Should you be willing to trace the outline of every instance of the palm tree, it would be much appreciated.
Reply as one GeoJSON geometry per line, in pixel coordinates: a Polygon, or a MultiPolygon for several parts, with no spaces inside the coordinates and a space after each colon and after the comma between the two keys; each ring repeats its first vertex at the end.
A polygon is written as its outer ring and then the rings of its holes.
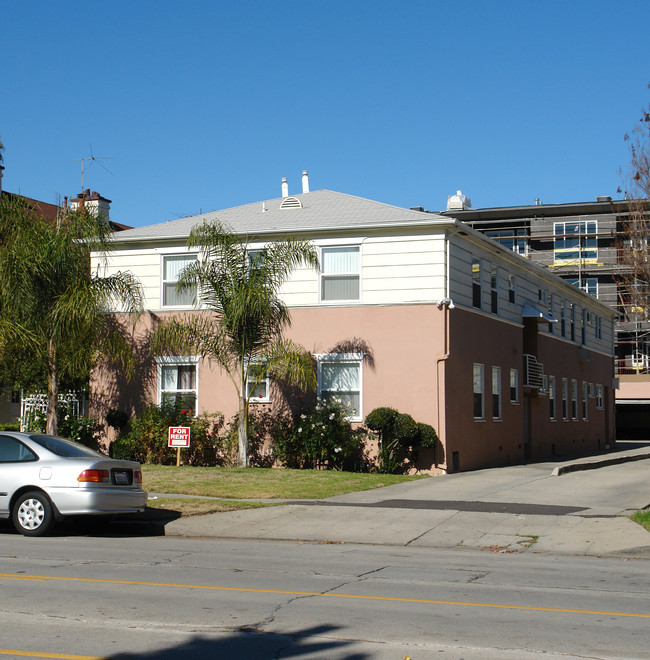
{"type": "Polygon", "coordinates": [[[275,379],[292,383],[304,389],[315,389],[315,376],[312,357],[307,350],[282,336],[283,331],[291,322],[289,311],[279,297],[279,289],[296,267],[303,264],[318,268],[317,249],[307,241],[292,239],[275,242],[260,250],[251,250],[249,241],[229,231],[219,222],[205,222],[192,230],[187,247],[200,249],[200,258],[182,271],[178,285],[181,290],[197,290],[198,299],[210,314],[190,314],[164,322],[152,336],[152,350],[156,353],[184,351],[214,361],[227,373],[238,393],[238,461],[241,466],[248,466],[248,422],[249,404],[254,387],[266,374],[275,379]]]}
{"type": "Polygon", "coordinates": [[[140,286],[129,273],[119,273],[105,278],[90,272],[90,251],[109,252],[111,231],[109,224],[84,209],[60,214],[55,223],[47,220],[22,198],[6,196],[0,200],[0,311],[3,319],[0,325],[0,353],[10,351],[26,352],[42,370],[47,380],[48,405],[46,431],[53,434],[57,432],[57,404],[61,377],[84,378],[100,357],[109,356],[120,359],[127,372],[133,368],[134,359],[123,336],[113,330],[106,310],[117,304],[123,311],[137,314],[142,308],[140,286]]]}

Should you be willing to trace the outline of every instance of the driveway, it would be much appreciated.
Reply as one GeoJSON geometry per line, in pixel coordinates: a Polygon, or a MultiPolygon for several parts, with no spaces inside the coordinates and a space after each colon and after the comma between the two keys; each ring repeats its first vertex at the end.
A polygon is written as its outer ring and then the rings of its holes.
{"type": "Polygon", "coordinates": [[[214,514],[171,521],[164,526],[166,535],[285,540],[334,543],[357,543],[408,546],[480,548],[497,552],[518,552],[525,551],[599,555],[617,554],[650,557],[650,533],[628,519],[629,513],[650,505],[650,446],[625,444],[615,452],[577,461],[537,463],[440,476],[374,490],[353,493],[316,501],[293,501],[282,506],[214,514]],[[604,465],[602,461],[621,460],[615,465],[604,465]],[[558,477],[553,473],[569,470],[558,477]]]}

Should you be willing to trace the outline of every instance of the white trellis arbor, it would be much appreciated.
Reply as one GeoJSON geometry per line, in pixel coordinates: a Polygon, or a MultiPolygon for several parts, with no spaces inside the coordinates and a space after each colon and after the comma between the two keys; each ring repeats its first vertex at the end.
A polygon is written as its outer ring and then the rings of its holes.
{"type": "MultiPolygon", "coordinates": [[[[39,416],[45,417],[47,413],[48,403],[48,398],[46,393],[36,393],[25,396],[21,396],[21,406],[20,427],[22,432],[32,428],[34,423],[39,416]]],[[[77,417],[80,415],[80,408],[83,408],[83,402],[80,403],[78,396],[75,392],[70,392],[63,394],[59,394],[58,399],[59,405],[64,404],[70,413],[77,417]]],[[[82,414],[86,411],[81,410],[82,414]]]]}

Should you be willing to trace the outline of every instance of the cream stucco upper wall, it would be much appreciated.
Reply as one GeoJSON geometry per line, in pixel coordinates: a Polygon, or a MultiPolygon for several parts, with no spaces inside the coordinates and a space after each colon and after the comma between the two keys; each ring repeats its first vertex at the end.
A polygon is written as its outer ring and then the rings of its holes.
{"type": "MultiPolygon", "coordinates": [[[[375,228],[355,234],[346,232],[322,234],[313,241],[318,248],[342,245],[359,246],[360,264],[360,297],[358,301],[319,301],[320,275],[317,270],[305,267],[297,268],[281,290],[281,296],[288,307],[383,305],[435,303],[450,297],[455,305],[480,313],[491,314],[491,267],[495,265],[497,274],[498,308],[497,316],[510,323],[522,324],[522,308],[527,302],[548,313],[548,304],[539,299],[540,292],[553,299],[550,314],[560,320],[560,303],[576,306],[576,341],[581,342],[582,309],[588,311],[591,322],[586,324],[586,347],[611,354],[614,340],[613,319],[601,304],[546,270],[536,266],[471,230],[432,223],[427,226],[412,226],[375,228]],[[472,304],[472,257],[481,259],[482,304],[480,312],[472,304]],[[515,303],[509,301],[509,275],[515,276],[515,303]],[[599,319],[601,337],[597,336],[595,319],[599,319]]],[[[188,253],[184,241],[176,244],[123,243],[108,256],[104,266],[97,271],[107,274],[123,271],[131,271],[142,284],[145,308],[150,312],[173,311],[161,304],[162,258],[167,255],[188,253]]],[[[560,322],[553,325],[555,337],[560,337],[560,322]]],[[[540,322],[540,332],[549,332],[547,323],[540,322]]],[[[93,257],[93,267],[100,263],[97,257],[93,257]]],[[[251,248],[263,247],[263,243],[254,243],[251,248]]]]}

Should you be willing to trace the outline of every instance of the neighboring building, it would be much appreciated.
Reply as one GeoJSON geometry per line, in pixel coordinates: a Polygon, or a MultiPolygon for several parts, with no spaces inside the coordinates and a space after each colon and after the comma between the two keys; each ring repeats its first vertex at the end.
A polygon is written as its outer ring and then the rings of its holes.
{"type": "MultiPolygon", "coordinates": [[[[285,184],[280,198],[122,232],[114,237],[114,249],[105,260],[94,255],[92,267],[106,272],[131,271],[144,286],[146,312],[135,334],[137,355],[147,356],[146,338],[158,320],[173,313],[201,313],[174,287],[179,271],[198,256],[185,245],[191,228],[205,220],[217,220],[252,241],[252,249],[292,235],[312,240],[320,252],[321,270],[298,268],[281,292],[293,319],[286,335],[311,350],[317,365],[319,394],[344,396],[354,407],[352,421],[360,423],[377,406],[391,406],[435,427],[440,439],[439,449],[422,451],[417,468],[456,471],[611,448],[614,442],[613,369],[613,312],[586,293],[450,217],[404,209],[345,194],[322,190],[290,196],[285,184]],[[566,315],[556,322],[547,312],[551,299],[555,315],[563,308],[566,315]]],[[[119,373],[107,367],[95,372],[90,394],[100,416],[112,407],[135,413],[145,404],[178,395],[195,397],[197,411],[235,413],[237,401],[230,381],[218,368],[187,354],[168,358],[143,358],[136,383],[125,383],[119,373]]],[[[269,383],[258,405],[282,405],[280,389],[269,383]]]]}
{"type": "MultiPolygon", "coordinates": [[[[62,212],[65,213],[68,208],[74,210],[85,204],[90,210],[103,216],[109,224],[113,231],[122,231],[131,227],[110,220],[110,205],[111,201],[103,197],[94,191],[86,190],[70,200],[70,204],[68,207],[68,197],[64,198],[64,203],[63,207],[33,199],[21,194],[13,193],[3,190],[2,185],[4,166],[0,164],[0,198],[19,198],[24,201],[38,214],[50,222],[55,223],[62,212]]],[[[20,393],[0,388],[0,423],[16,423],[21,415],[21,398],[20,393]]],[[[0,163],[3,162],[0,153],[0,163]]]]}
{"type": "Polygon", "coordinates": [[[616,359],[615,366],[619,384],[616,394],[617,430],[619,437],[627,437],[642,433],[645,438],[650,425],[650,324],[645,319],[645,311],[635,306],[616,276],[627,266],[619,259],[624,224],[636,207],[627,200],[614,200],[610,197],[599,197],[592,202],[472,209],[470,200],[460,191],[448,198],[447,210],[441,214],[460,220],[535,263],[545,266],[570,283],[594,296],[617,313],[615,351],[616,359]]]}

